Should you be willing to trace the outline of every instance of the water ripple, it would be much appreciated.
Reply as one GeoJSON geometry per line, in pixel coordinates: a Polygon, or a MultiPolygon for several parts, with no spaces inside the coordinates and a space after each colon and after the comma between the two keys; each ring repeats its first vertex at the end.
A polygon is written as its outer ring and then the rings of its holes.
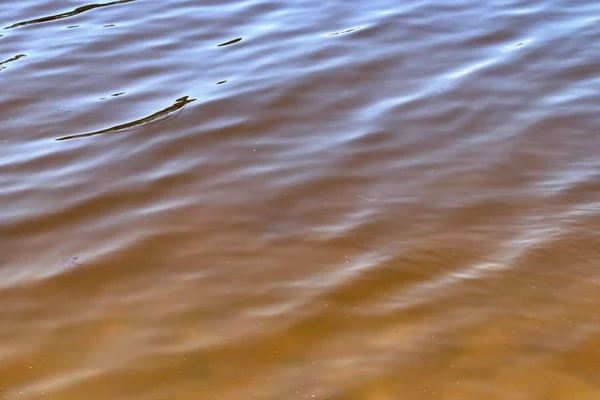
{"type": "Polygon", "coordinates": [[[600,3],[591,1],[443,0],[354,2],[306,0],[154,1],[58,2],[0,1],[3,31],[0,40],[0,77],[5,81],[0,96],[0,385],[7,398],[107,399],[345,399],[443,398],[448,399],[599,399],[597,382],[598,336],[600,191],[598,57],[600,3]]]}

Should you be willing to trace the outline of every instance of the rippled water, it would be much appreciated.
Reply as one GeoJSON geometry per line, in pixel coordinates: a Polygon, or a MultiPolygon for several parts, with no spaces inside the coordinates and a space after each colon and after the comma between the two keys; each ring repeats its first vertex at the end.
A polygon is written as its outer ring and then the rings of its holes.
{"type": "Polygon", "coordinates": [[[85,0],[6,0],[0,3],[0,210],[0,397],[10,399],[416,399],[600,399],[600,142],[600,3],[593,1],[542,0],[280,1],[123,0],[86,5],[85,0]]]}

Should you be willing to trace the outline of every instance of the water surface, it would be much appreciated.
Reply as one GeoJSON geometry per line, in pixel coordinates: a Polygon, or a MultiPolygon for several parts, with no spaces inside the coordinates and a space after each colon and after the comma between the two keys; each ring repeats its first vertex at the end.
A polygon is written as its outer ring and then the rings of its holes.
{"type": "Polygon", "coordinates": [[[273,1],[124,0],[89,3],[84,0],[7,0],[0,3],[0,219],[0,397],[8,399],[370,399],[511,399],[583,400],[600,398],[600,121],[600,3],[592,1],[541,0],[273,1]]]}

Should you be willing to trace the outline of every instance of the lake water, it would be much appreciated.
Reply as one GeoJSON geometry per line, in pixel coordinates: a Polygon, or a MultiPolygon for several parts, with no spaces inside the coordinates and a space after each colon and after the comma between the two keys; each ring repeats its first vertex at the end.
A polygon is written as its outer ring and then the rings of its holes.
{"type": "Polygon", "coordinates": [[[120,0],[86,5],[86,0],[3,0],[0,9],[0,398],[69,400],[272,399],[360,400],[426,399],[581,400],[600,398],[600,2],[588,0],[411,0],[407,1],[227,0],[120,0]]]}

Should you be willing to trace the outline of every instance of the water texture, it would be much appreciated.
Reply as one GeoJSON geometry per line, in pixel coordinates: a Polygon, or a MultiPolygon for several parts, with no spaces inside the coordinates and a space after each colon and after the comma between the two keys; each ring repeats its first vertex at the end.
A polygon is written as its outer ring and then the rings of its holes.
{"type": "Polygon", "coordinates": [[[88,3],[84,0],[4,0],[0,8],[0,398],[69,400],[272,399],[370,400],[415,399],[581,400],[600,399],[600,3],[593,1],[540,0],[278,1],[123,0],[88,3]]]}

